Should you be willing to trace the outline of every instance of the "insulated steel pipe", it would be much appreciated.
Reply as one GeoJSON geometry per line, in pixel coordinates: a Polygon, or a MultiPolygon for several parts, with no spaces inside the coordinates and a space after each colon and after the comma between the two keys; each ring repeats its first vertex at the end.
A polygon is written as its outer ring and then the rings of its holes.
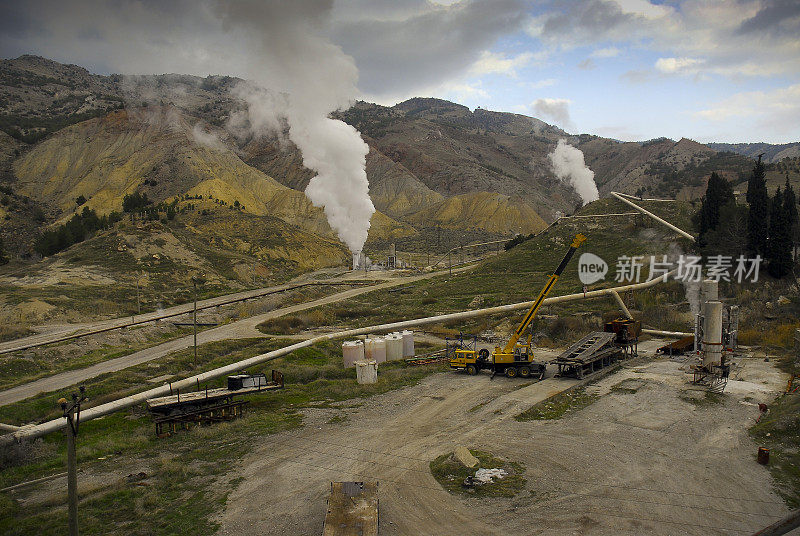
{"type": "Polygon", "coordinates": [[[658,222],[664,225],[693,242],[696,240],[693,236],[654,214],[626,199],[620,194],[615,192],[611,192],[611,195],[617,199],[627,204],[658,222]]]}
{"type": "MultiPolygon", "coordinates": [[[[530,308],[534,301],[523,302],[481,309],[441,315],[348,330],[318,336],[279,349],[174,382],[81,411],[81,421],[89,421],[144,402],[148,399],[168,395],[175,389],[191,388],[201,383],[236,373],[244,369],[265,363],[286,355],[296,350],[310,346],[323,341],[357,336],[378,332],[390,332],[418,326],[466,319],[530,308]]],[[[666,280],[677,273],[676,269],[664,275],[644,282],[611,288],[547,298],[543,301],[544,305],[555,304],[575,300],[602,297],[617,292],[646,289],[666,280]]],[[[10,434],[0,436],[0,447],[24,439],[33,439],[64,428],[65,420],[61,418],[34,425],[25,426],[10,434]]]]}

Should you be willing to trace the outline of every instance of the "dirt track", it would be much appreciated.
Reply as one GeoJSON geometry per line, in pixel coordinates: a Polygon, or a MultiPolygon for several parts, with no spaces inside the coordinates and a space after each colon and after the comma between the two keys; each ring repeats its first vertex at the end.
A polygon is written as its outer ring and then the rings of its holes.
{"type": "Polygon", "coordinates": [[[754,462],[756,448],[745,432],[757,414],[754,403],[771,399],[783,380],[767,363],[748,359],[737,373],[724,405],[696,406],[678,397],[689,387],[678,363],[664,358],[608,376],[591,388],[603,396],[594,404],[558,421],[515,422],[514,415],[576,381],[552,378],[520,388],[522,381],[447,373],[433,375],[416,386],[365,400],[363,407],[308,411],[304,428],[270,437],[241,464],[241,471],[223,478],[245,477],[243,483],[229,495],[227,507],[219,518],[223,535],[320,534],[330,480],[379,480],[381,535],[636,534],[745,534],[764,527],[788,511],[772,490],[768,471],[754,462]],[[527,489],[513,499],[460,499],[442,490],[427,470],[429,461],[460,444],[526,463],[527,489]],[[641,385],[636,394],[609,390],[614,384],[636,377],[641,385]],[[344,423],[326,424],[333,415],[348,415],[344,423]]]}

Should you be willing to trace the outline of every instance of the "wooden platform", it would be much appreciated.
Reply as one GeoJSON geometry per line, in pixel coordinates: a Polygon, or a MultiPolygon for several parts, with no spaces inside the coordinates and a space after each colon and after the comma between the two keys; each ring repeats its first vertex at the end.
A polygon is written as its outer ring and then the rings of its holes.
{"type": "Polygon", "coordinates": [[[377,536],[379,523],[378,506],[378,482],[331,482],[331,493],[328,502],[328,507],[323,529],[323,536],[377,536]]]}

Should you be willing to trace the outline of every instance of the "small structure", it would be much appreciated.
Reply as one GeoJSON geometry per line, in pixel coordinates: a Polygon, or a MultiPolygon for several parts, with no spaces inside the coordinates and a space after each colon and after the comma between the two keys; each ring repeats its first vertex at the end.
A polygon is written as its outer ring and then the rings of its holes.
{"type": "Polygon", "coordinates": [[[412,331],[405,330],[400,333],[402,338],[403,350],[403,358],[413,357],[415,354],[414,340],[414,336],[412,331]]]}
{"type": "Polygon", "coordinates": [[[386,265],[387,269],[394,269],[398,267],[396,250],[396,246],[393,242],[390,246],[386,265]]]}
{"type": "Polygon", "coordinates": [[[343,364],[344,368],[350,368],[355,367],[356,361],[363,360],[365,357],[365,347],[363,341],[345,341],[342,345],[343,364]]]}
{"type": "Polygon", "coordinates": [[[236,396],[257,392],[280,389],[284,386],[283,373],[272,369],[270,380],[263,374],[229,376],[227,386],[223,388],[206,389],[183,393],[177,390],[169,396],[153,398],[146,401],[147,408],[153,416],[157,435],[161,437],[171,434],[182,428],[236,419],[243,414],[247,401],[235,400],[236,396]]]}
{"type": "Polygon", "coordinates": [[[379,519],[378,482],[331,482],[331,492],[328,501],[328,507],[323,529],[323,536],[377,536],[379,519]]]}
{"type": "Polygon", "coordinates": [[[557,365],[558,369],[557,376],[573,376],[579,379],[617,361],[624,354],[614,343],[616,334],[612,332],[592,332],[578,341],[555,359],[552,363],[557,365]]]}
{"type": "Polygon", "coordinates": [[[658,348],[656,352],[671,356],[676,355],[680,355],[686,352],[692,352],[695,342],[695,337],[692,335],[685,337],[678,340],[658,348]]]}
{"type": "Polygon", "coordinates": [[[386,347],[386,361],[393,361],[403,359],[403,338],[401,334],[395,333],[391,333],[385,337],[386,347]]]}
{"type": "Polygon", "coordinates": [[[386,343],[383,337],[367,337],[364,341],[364,345],[365,353],[364,358],[367,360],[373,360],[379,363],[386,362],[386,343]]]}
{"type": "Polygon", "coordinates": [[[355,362],[357,377],[357,384],[373,384],[377,382],[377,376],[378,366],[376,361],[372,360],[360,360],[355,362]]]}
{"type": "Polygon", "coordinates": [[[604,324],[604,331],[615,334],[613,341],[614,345],[622,350],[625,357],[634,357],[638,356],[638,340],[642,330],[641,322],[639,321],[627,318],[620,318],[604,324]]]}

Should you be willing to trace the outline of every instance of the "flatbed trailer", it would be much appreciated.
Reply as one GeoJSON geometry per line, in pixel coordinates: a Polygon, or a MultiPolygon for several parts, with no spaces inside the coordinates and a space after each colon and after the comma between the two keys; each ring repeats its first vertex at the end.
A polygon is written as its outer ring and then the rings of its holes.
{"type": "Polygon", "coordinates": [[[574,344],[550,363],[558,366],[557,376],[573,376],[580,379],[617,361],[623,354],[622,350],[612,341],[615,337],[614,333],[597,331],[589,334],[574,344]]]}
{"type": "Polygon", "coordinates": [[[147,408],[152,415],[157,437],[162,437],[172,434],[179,429],[236,419],[242,415],[248,402],[241,400],[234,400],[236,396],[260,392],[269,391],[283,388],[283,374],[273,369],[270,380],[263,374],[232,376],[228,378],[228,386],[224,388],[199,389],[195,391],[181,393],[178,389],[172,395],[150,399],[146,401],[147,408]]]}
{"type": "Polygon", "coordinates": [[[150,412],[168,414],[177,409],[188,406],[199,406],[217,404],[232,400],[235,396],[257,392],[279,389],[283,388],[283,373],[273,370],[271,374],[271,380],[267,380],[263,374],[257,377],[263,377],[263,381],[257,381],[254,385],[237,389],[231,389],[227,387],[198,390],[184,393],[176,390],[175,394],[146,400],[147,407],[150,412]]]}
{"type": "Polygon", "coordinates": [[[684,353],[693,351],[695,340],[694,336],[692,335],[680,339],[663,346],[657,349],[657,353],[660,353],[668,355],[679,355],[684,353]]]}
{"type": "Polygon", "coordinates": [[[331,489],[326,516],[323,527],[323,536],[377,536],[379,528],[378,495],[378,482],[331,482],[331,489]]]}

